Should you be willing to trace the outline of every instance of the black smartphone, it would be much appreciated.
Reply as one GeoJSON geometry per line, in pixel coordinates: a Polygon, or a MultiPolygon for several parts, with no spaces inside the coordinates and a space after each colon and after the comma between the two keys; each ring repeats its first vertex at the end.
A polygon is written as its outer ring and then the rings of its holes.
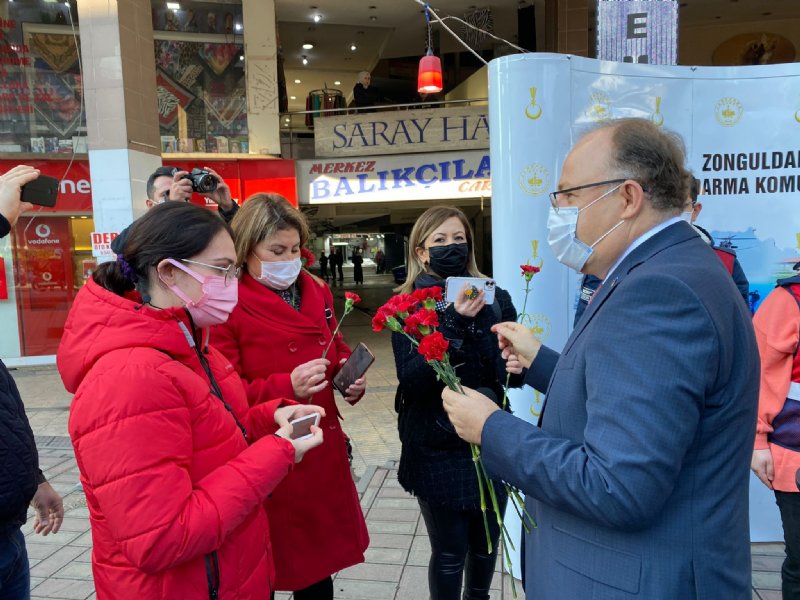
{"type": "Polygon", "coordinates": [[[374,361],[374,356],[364,343],[359,343],[348,359],[333,379],[333,386],[344,395],[350,385],[363,376],[374,361]]]}
{"type": "Polygon", "coordinates": [[[55,206],[60,183],[58,179],[40,174],[38,178],[22,186],[21,191],[21,201],[30,203],[42,206],[51,207],[55,206]]]}

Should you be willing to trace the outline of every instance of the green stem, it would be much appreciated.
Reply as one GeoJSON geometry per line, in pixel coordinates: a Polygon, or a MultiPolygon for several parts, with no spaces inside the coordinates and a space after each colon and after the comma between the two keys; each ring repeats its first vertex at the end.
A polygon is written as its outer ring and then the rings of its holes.
{"type": "Polygon", "coordinates": [[[512,495],[513,489],[509,484],[505,484],[505,488],[508,495],[511,503],[522,524],[526,534],[530,534],[531,530],[528,525],[523,515],[522,511],[518,502],[516,498],[512,495]]]}
{"type": "Polygon", "coordinates": [[[495,514],[495,518],[502,535],[505,528],[499,505],[493,483],[486,472],[485,468],[480,458],[480,450],[478,449],[476,453],[479,462],[481,474],[488,488],[490,499],[492,503],[492,507],[495,514]]]}
{"type": "Polygon", "coordinates": [[[487,542],[487,551],[490,555],[492,552],[492,545],[489,531],[488,520],[486,513],[486,504],[481,473],[480,460],[476,445],[470,443],[470,448],[472,453],[473,463],[475,467],[479,489],[480,502],[483,519],[484,528],[487,542]]]}
{"type": "Polygon", "coordinates": [[[345,308],[344,312],[341,319],[339,320],[331,338],[323,351],[322,358],[325,358],[339,331],[342,323],[345,318],[349,313],[350,311],[345,308]]]}
{"type": "Polygon", "coordinates": [[[525,516],[534,529],[538,527],[536,522],[527,510],[525,505],[524,500],[520,495],[518,490],[512,486],[508,486],[512,493],[516,501],[521,507],[523,511],[525,516]]]}

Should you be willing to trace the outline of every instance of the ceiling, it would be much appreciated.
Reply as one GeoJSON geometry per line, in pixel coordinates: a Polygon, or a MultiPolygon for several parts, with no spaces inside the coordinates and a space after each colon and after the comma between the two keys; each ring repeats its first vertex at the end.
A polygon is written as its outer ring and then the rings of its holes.
{"type": "MultiPolygon", "coordinates": [[[[417,0],[275,0],[280,40],[283,49],[290,111],[305,111],[305,100],[309,91],[326,87],[340,89],[349,102],[359,71],[373,69],[380,59],[422,55],[425,50],[425,23],[422,6],[417,0]],[[302,50],[302,44],[308,42],[315,44],[312,50],[302,50]],[[308,65],[302,65],[303,55],[308,59],[308,65]],[[355,52],[350,49],[351,43],[356,45],[355,52]],[[313,15],[321,16],[316,24],[313,15]]],[[[681,28],[784,19],[800,17],[800,0],[679,0],[681,28]]],[[[442,16],[451,15],[460,17],[476,8],[491,7],[495,34],[514,43],[517,29],[517,7],[535,5],[537,38],[542,46],[545,0],[488,0],[481,2],[470,0],[434,0],[430,5],[442,16]]],[[[448,33],[441,31],[440,40],[442,52],[453,52],[462,49],[448,33]]],[[[462,30],[461,25],[449,19],[448,25],[459,34],[462,30]]],[[[595,21],[592,7],[590,23],[595,21]]],[[[442,30],[437,23],[433,30],[442,30]]]]}

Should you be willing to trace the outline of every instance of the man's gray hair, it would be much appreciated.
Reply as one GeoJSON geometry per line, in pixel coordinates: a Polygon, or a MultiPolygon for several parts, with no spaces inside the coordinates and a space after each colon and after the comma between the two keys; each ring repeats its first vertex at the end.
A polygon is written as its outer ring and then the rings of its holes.
{"type": "Polygon", "coordinates": [[[364,76],[371,76],[370,72],[365,70],[363,70],[358,72],[357,77],[357,81],[360,82],[364,76]]]}
{"type": "Polygon", "coordinates": [[[689,191],[689,183],[688,172],[685,167],[685,146],[679,135],[662,129],[645,119],[633,118],[625,118],[602,124],[598,129],[611,129],[612,142],[614,151],[609,160],[609,167],[621,177],[635,180],[641,184],[655,209],[663,211],[680,211],[685,204],[689,191]]]}

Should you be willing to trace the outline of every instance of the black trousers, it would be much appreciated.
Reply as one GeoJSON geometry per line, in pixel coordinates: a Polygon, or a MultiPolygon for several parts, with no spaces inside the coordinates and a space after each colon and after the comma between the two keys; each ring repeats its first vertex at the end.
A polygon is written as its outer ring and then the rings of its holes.
{"type": "MultiPolygon", "coordinates": [[[[426,501],[418,500],[429,536],[432,551],[428,573],[429,587],[432,600],[461,600],[462,575],[464,579],[463,600],[488,600],[497,557],[499,529],[493,513],[487,508],[487,515],[493,552],[488,553],[482,513],[480,510],[458,510],[429,505],[426,501]]],[[[501,510],[505,509],[506,500],[502,502],[501,510]]]]}
{"type": "MultiPolygon", "coordinates": [[[[306,588],[293,592],[293,600],[333,600],[334,596],[333,582],[330,576],[306,588]]],[[[274,600],[274,591],[271,595],[271,600],[274,600]]]]}
{"type": "Polygon", "coordinates": [[[781,568],[782,588],[782,596],[784,600],[800,600],[800,493],[775,491],[776,502],[780,511],[784,534],[786,557],[781,568]]]}

